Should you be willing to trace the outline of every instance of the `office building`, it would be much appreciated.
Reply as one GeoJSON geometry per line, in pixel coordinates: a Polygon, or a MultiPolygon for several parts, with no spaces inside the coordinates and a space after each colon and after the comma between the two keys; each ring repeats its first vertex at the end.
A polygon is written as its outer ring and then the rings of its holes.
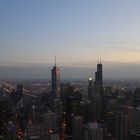
{"type": "Polygon", "coordinates": [[[16,88],[16,90],[14,94],[14,98],[16,101],[17,102],[20,100],[23,94],[23,86],[20,84],[18,84],[16,88]]]}
{"type": "Polygon", "coordinates": [[[66,119],[66,133],[68,136],[72,136],[72,121],[75,116],[79,116],[80,110],[80,100],[79,95],[75,93],[76,94],[70,95],[68,95],[65,100],[65,105],[66,119]]]}
{"type": "Polygon", "coordinates": [[[133,100],[133,106],[136,107],[140,105],[140,88],[136,88],[134,93],[133,100]]]}
{"type": "Polygon", "coordinates": [[[73,118],[72,127],[72,140],[82,140],[82,132],[83,122],[83,118],[81,116],[77,116],[73,118]]]}
{"type": "Polygon", "coordinates": [[[96,122],[92,123],[94,122],[91,122],[87,124],[83,127],[83,140],[103,140],[103,128],[99,127],[98,123],[96,122]]]}
{"type": "Polygon", "coordinates": [[[55,66],[52,68],[51,73],[51,81],[52,91],[52,95],[54,98],[58,98],[59,100],[60,96],[60,69],[57,67],[56,62],[56,57],[55,60],[55,66]]]}
{"type": "Polygon", "coordinates": [[[91,100],[93,93],[93,79],[91,78],[89,78],[88,83],[88,99],[91,100]]]}
{"type": "Polygon", "coordinates": [[[44,125],[46,129],[56,129],[57,127],[57,117],[56,113],[52,112],[53,111],[48,111],[44,116],[44,125]]]}
{"type": "Polygon", "coordinates": [[[100,60],[97,65],[97,71],[95,73],[95,77],[94,88],[95,92],[97,92],[101,94],[102,94],[103,89],[102,76],[103,75],[102,72],[102,65],[100,60]]]}
{"type": "Polygon", "coordinates": [[[104,114],[104,103],[103,88],[103,82],[102,78],[103,76],[102,72],[103,73],[102,71],[103,67],[101,63],[101,61],[100,59],[97,65],[97,71],[95,73],[94,89],[94,100],[93,98],[94,102],[93,100],[96,110],[96,114],[97,120],[101,120],[100,121],[103,119],[105,118],[103,118],[104,114]]]}
{"type": "Polygon", "coordinates": [[[117,116],[116,123],[116,140],[128,140],[128,116],[127,115],[123,113],[119,113],[117,116]]]}

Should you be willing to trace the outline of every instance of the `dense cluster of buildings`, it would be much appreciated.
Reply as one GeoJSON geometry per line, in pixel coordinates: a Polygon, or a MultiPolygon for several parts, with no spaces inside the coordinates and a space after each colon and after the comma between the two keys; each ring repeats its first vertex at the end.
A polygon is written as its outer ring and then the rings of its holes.
{"type": "MultiPolygon", "coordinates": [[[[87,93],[84,95],[77,89],[69,83],[60,84],[60,70],[56,64],[52,69],[51,82],[51,91],[39,96],[33,95],[28,91],[24,89],[22,85],[20,84],[17,85],[16,89],[9,93],[8,97],[0,97],[0,140],[139,140],[140,138],[140,88],[137,88],[133,91],[129,89],[115,88],[112,86],[103,86],[103,67],[100,60],[97,65],[97,70],[95,73],[95,77],[89,78],[87,86],[87,93]]],[[[1,93],[3,93],[1,89],[1,93]]]]}

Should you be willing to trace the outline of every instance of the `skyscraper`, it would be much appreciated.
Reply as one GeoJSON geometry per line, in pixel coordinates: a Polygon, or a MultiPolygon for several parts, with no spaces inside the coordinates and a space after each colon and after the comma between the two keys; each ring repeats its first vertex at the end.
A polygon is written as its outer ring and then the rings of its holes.
{"type": "Polygon", "coordinates": [[[81,116],[77,116],[73,118],[72,127],[72,140],[82,140],[82,132],[83,122],[83,118],[81,116]]]}
{"type": "Polygon", "coordinates": [[[91,100],[93,92],[93,79],[91,78],[89,78],[88,83],[88,99],[91,100]]]}
{"type": "Polygon", "coordinates": [[[65,105],[66,119],[66,133],[68,136],[72,136],[72,121],[74,117],[79,116],[79,114],[80,110],[79,112],[80,106],[80,98],[78,94],[76,93],[71,94],[73,95],[68,95],[65,100],[65,105]]]}
{"type": "Polygon", "coordinates": [[[140,88],[136,88],[133,96],[133,105],[134,107],[138,107],[140,104],[140,88]]]}
{"type": "Polygon", "coordinates": [[[59,100],[60,96],[60,69],[57,67],[56,62],[56,56],[55,58],[55,64],[51,71],[51,81],[52,91],[52,95],[54,98],[58,98],[59,100]]]}
{"type": "Polygon", "coordinates": [[[102,74],[103,76],[102,72],[103,66],[102,68],[101,60],[99,60],[97,66],[97,71],[95,73],[94,89],[94,100],[93,98],[94,106],[95,110],[96,108],[95,114],[97,115],[95,115],[97,120],[99,120],[103,119],[104,107],[104,102],[103,91],[103,87],[102,74]]]}
{"type": "Polygon", "coordinates": [[[116,126],[116,140],[128,140],[128,116],[127,115],[123,113],[119,113],[118,115],[117,113],[116,126]]]}
{"type": "Polygon", "coordinates": [[[16,97],[14,97],[18,100],[16,101],[20,100],[21,96],[22,98],[23,90],[23,86],[20,84],[18,84],[16,90],[16,97]]]}
{"type": "Polygon", "coordinates": [[[95,78],[94,87],[95,91],[101,94],[102,94],[103,87],[102,80],[102,67],[101,60],[100,60],[97,65],[97,71],[95,73],[95,78]]]}
{"type": "Polygon", "coordinates": [[[96,122],[93,123],[91,122],[87,124],[83,127],[83,140],[103,140],[103,128],[99,127],[98,123],[96,122]]]}

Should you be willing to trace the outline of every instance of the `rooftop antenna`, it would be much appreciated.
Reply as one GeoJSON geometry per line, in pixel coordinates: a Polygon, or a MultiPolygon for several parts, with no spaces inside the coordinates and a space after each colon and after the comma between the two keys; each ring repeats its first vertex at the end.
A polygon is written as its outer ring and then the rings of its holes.
{"type": "Polygon", "coordinates": [[[101,57],[98,57],[98,64],[101,64],[102,62],[101,57]]]}
{"type": "Polygon", "coordinates": [[[100,64],[102,64],[102,59],[100,57],[100,64]]]}
{"type": "Polygon", "coordinates": [[[98,58],[97,63],[99,64],[100,61],[98,56],[98,58]]]}
{"type": "Polygon", "coordinates": [[[56,65],[56,54],[55,56],[55,67],[56,65]]]}

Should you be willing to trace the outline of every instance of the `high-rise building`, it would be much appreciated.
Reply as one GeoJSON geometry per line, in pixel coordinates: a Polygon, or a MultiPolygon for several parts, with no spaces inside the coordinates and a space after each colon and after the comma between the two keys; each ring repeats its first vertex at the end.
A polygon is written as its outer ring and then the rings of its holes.
{"type": "Polygon", "coordinates": [[[60,99],[53,99],[52,103],[51,108],[52,111],[58,114],[61,113],[62,113],[62,101],[61,103],[60,99]]]}
{"type": "Polygon", "coordinates": [[[16,88],[16,93],[15,91],[16,96],[15,94],[16,97],[15,97],[17,101],[20,100],[21,96],[22,98],[23,92],[23,86],[20,84],[18,84],[16,88]]]}
{"type": "Polygon", "coordinates": [[[97,122],[91,123],[93,122],[86,124],[83,128],[83,140],[103,140],[103,129],[101,126],[100,128],[97,122]]]}
{"type": "Polygon", "coordinates": [[[72,131],[72,140],[82,140],[82,132],[83,122],[83,118],[81,116],[77,116],[73,118],[72,131]]]}
{"type": "Polygon", "coordinates": [[[136,88],[134,93],[133,102],[133,106],[136,107],[140,105],[140,88],[136,88]]]}
{"type": "Polygon", "coordinates": [[[46,135],[46,139],[44,140],[59,140],[59,135],[56,133],[55,132],[53,129],[49,129],[46,135]]]}
{"type": "Polygon", "coordinates": [[[54,98],[58,98],[59,100],[60,96],[60,69],[57,67],[56,62],[56,56],[55,59],[55,66],[52,68],[51,73],[51,81],[52,91],[52,95],[54,98]]]}
{"type": "Polygon", "coordinates": [[[92,102],[88,100],[87,100],[84,105],[84,112],[83,117],[84,115],[83,119],[84,117],[84,123],[93,122],[95,119],[95,111],[97,110],[95,110],[93,102],[92,102]]]}
{"type": "Polygon", "coordinates": [[[23,91],[23,86],[20,84],[18,84],[16,90],[18,92],[22,93],[23,91]]]}
{"type": "Polygon", "coordinates": [[[72,121],[75,116],[79,116],[80,110],[79,112],[80,108],[80,100],[79,95],[75,93],[76,94],[70,95],[69,95],[66,97],[65,104],[66,120],[66,133],[68,136],[72,136],[72,121]]]}
{"type": "Polygon", "coordinates": [[[44,124],[46,129],[57,129],[57,114],[51,111],[48,111],[44,116],[44,124]]]}
{"type": "Polygon", "coordinates": [[[93,92],[93,79],[91,78],[89,78],[88,83],[88,99],[91,100],[93,92]]]}
{"type": "Polygon", "coordinates": [[[130,135],[130,136],[129,140],[140,140],[140,131],[134,132],[132,131],[130,135]]]}
{"type": "Polygon", "coordinates": [[[121,113],[117,115],[116,126],[116,140],[128,140],[128,116],[126,114],[122,113],[121,113]]]}
{"type": "Polygon", "coordinates": [[[104,104],[103,89],[103,82],[102,78],[103,74],[102,74],[103,72],[102,71],[103,67],[101,63],[101,61],[100,59],[97,65],[97,71],[95,73],[94,89],[94,100],[93,98],[94,102],[93,100],[95,106],[97,107],[94,107],[98,109],[96,109],[97,115],[96,113],[97,119],[98,120],[104,119],[103,118],[104,108],[104,104]]]}
{"type": "Polygon", "coordinates": [[[95,73],[95,78],[94,87],[95,91],[100,93],[101,94],[103,89],[102,78],[102,65],[100,60],[97,65],[97,71],[95,73]]]}
{"type": "Polygon", "coordinates": [[[95,94],[93,98],[92,105],[92,107],[94,112],[93,117],[95,122],[95,119],[97,121],[101,121],[102,119],[102,113],[103,109],[102,100],[102,96],[97,94],[95,94]]]}
{"type": "Polygon", "coordinates": [[[140,139],[140,108],[138,107],[134,107],[130,106],[132,107],[128,107],[128,113],[127,111],[128,117],[128,125],[131,137],[131,139],[129,140],[133,139],[131,140],[136,139],[134,140],[140,139]]]}

